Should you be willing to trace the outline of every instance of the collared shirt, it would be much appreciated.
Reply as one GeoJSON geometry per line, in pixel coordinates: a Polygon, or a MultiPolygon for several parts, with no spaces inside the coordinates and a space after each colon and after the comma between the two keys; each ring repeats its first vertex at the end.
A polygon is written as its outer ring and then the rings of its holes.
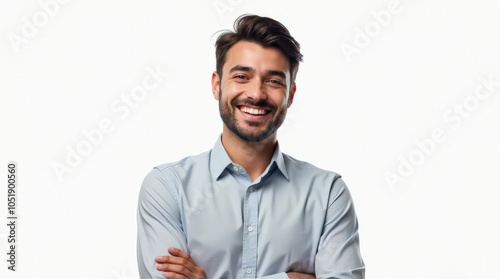
{"type": "Polygon", "coordinates": [[[285,272],[294,272],[315,274],[316,278],[364,278],[365,267],[360,253],[357,220],[351,196],[345,183],[337,173],[326,171],[282,153],[277,145],[271,161],[265,172],[253,182],[243,167],[232,162],[224,148],[219,137],[213,149],[199,155],[185,158],[177,162],[157,166],[146,176],[140,191],[137,216],[138,228],[137,258],[140,278],[164,278],[156,268],[155,256],[168,255],[167,247],[175,247],[187,252],[206,273],[208,279],[223,278],[233,279],[246,278],[265,278],[269,279],[288,278],[285,272]]]}

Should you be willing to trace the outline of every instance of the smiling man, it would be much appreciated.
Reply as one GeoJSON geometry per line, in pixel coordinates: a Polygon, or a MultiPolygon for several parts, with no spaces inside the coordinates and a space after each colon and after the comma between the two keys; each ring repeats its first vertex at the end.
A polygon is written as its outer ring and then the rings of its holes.
{"type": "Polygon", "coordinates": [[[360,254],[357,218],[348,188],[337,173],[326,171],[282,153],[277,142],[277,130],[284,121],[287,110],[292,104],[296,90],[295,79],[302,56],[299,44],[282,24],[270,18],[251,15],[238,18],[235,23],[235,32],[226,32],[220,35],[216,43],[216,70],[212,75],[212,92],[219,105],[223,126],[222,133],[210,151],[172,163],[157,166],[146,176],[140,192],[138,208],[138,265],[141,278],[360,278],[364,278],[364,264],[360,254]]]}

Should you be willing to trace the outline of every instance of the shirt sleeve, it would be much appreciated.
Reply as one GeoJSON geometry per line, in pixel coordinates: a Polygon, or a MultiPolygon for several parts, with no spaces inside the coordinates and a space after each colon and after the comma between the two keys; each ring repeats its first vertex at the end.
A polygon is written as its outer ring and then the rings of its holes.
{"type": "Polygon", "coordinates": [[[316,278],[321,279],[325,279],[329,278],[336,279],[364,279],[365,269],[364,263],[361,256],[360,250],[358,230],[358,223],[352,199],[349,191],[343,180],[338,176],[334,181],[331,188],[325,222],[323,226],[323,231],[315,261],[316,278]]]}
{"type": "Polygon", "coordinates": [[[183,231],[180,212],[178,204],[178,195],[175,186],[175,181],[171,175],[165,175],[159,170],[155,168],[146,176],[140,189],[137,213],[137,224],[138,228],[137,237],[137,258],[139,273],[141,279],[160,278],[164,279],[162,272],[157,270],[155,256],[170,255],[167,251],[168,247],[176,247],[186,252],[186,239],[183,231]]]}

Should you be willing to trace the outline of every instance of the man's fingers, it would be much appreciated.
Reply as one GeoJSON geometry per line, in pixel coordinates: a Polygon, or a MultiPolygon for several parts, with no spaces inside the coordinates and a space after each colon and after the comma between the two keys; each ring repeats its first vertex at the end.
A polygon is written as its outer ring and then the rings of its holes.
{"type": "Polygon", "coordinates": [[[170,248],[169,246],[168,251],[171,255],[186,259],[187,260],[193,264],[193,265],[197,265],[195,261],[192,259],[190,255],[183,251],[177,248],[171,247],[170,248]]]}
{"type": "Polygon", "coordinates": [[[183,274],[190,275],[187,273],[192,273],[196,272],[196,266],[195,266],[190,262],[186,259],[178,257],[170,256],[162,256],[167,259],[166,260],[160,263],[160,262],[156,265],[156,269],[162,271],[172,271],[183,274]]]}
{"type": "Polygon", "coordinates": [[[156,269],[163,272],[163,276],[167,278],[206,278],[204,270],[197,266],[195,262],[190,255],[183,251],[177,248],[169,247],[168,252],[173,256],[158,256],[155,258],[157,263],[156,269]]]}
{"type": "Polygon", "coordinates": [[[165,263],[166,264],[170,263],[173,264],[183,264],[188,263],[193,266],[192,262],[187,259],[177,256],[159,256],[155,258],[155,259],[157,263],[161,264],[165,263]]]}
{"type": "Polygon", "coordinates": [[[196,270],[194,266],[192,266],[189,262],[189,265],[175,264],[169,264],[164,263],[160,264],[157,264],[156,267],[157,270],[164,271],[177,270],[179,271],[188,270],[192,272],[196,270]],[[178,267],[182,267],[183,268],[178,268],[178,267]]]}
{"type": "Polygon", "coordinates": [[[307,274],[292,272],[287,273],[287,274],[290,279],[314,279],[317,278],[313,275],[309,274],[307,274]]]}
{"type": "Polygon", "coordinates": [[[172,279],[185,279],[190,278],[183,275],[172,272],[163,272],[163,274],[162,274],[165,278],[172,279]]]}
{"type": "Polygon", "coordinates": [[[191,279],[191,275],[197,271],[197,267],[190,255],[186,253],[179,249],[170,247],[168,250],[172,256],[160,256],[156,257],[157,264],[156,269],[160,271],[175,273],[173,276],[175,276],[175,274],[187,276],[186,277],[191,279]]]}

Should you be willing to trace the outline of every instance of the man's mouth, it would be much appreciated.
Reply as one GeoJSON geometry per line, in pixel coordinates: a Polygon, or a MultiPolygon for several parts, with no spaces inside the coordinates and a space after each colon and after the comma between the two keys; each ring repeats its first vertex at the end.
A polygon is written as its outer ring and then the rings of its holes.
{"type": "Polygon", "coordinates": [[[255,108],[245,106],[241,106],[239,107],[242,112],[253,115],[264,115],[268,113],[269,111],[265,109],[255,108]]]}

